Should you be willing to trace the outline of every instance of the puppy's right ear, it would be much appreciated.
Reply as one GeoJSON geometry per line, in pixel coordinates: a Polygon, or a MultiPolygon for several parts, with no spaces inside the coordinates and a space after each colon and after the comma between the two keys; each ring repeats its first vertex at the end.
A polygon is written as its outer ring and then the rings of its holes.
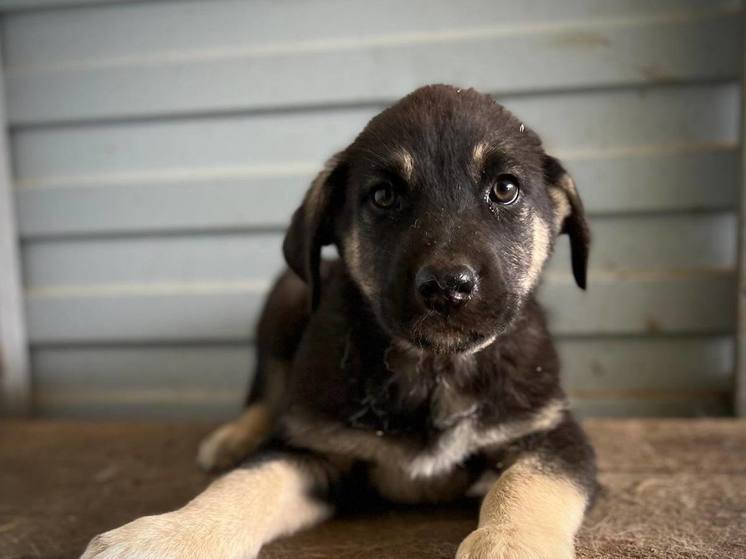
{"type": "Polygon", "coordinates": [[[340,152],[331,157],[325,164],[323,169],[312,182],[301,205],[294,213],[283,243],[283,253],[288,266],[302,279],[308,284],[310,291],[311,310],[315,310],[319,303],[321,291],[320,265],[322,247],[334,243],[334,214],[340,205],[347,172],[343,156],[344,152],[340,152]]]}

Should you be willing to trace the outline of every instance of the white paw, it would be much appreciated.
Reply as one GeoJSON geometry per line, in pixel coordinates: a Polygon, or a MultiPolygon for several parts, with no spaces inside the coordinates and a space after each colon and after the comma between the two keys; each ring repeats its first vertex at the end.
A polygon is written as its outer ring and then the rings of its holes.
{"type": "Polygon", "coordinates": [[[191,559],[206,558],[215,559],[239,557],[247,559],[256,555],[255,549],[248,554],[236,555],[230,553],[229,542],[205,529],[205,525],[187,515],[177,511],[171,513],[142,517],[119,528],[101,534],[93,538],[80,559],[191,559]]]}
{"type": "Polygon", "coordinates": [[[553,534],[540,530],[523,530],[519,528],[501,528],[486,526],[473,531],[460,545],[456,554],[456,559],[574,559],[574,543],[572,539],[558,534],[553,534]]]}
{"type": "Polygon", "coordinates": [[[179,524],[177,515],[172,513],[162,515],[142,517],[116,529],[98,535],[93,538],[84,552],[81,559],[113,559],[136,558],[147,559],[159,557],[163,559],[174,557],[186,557],[190,547],[189,535],[179,524]]]}
{"type": "Polygon", "coordinates": [[[247,431],[246,427],[236,422],[232,422],[223,425],[208,435],[200,444],[197,455],[197,463],[206,472],[217,472],[224,471],[236,466],[250,454],[260,444],[260,439],[251,432],[247,431]]]}

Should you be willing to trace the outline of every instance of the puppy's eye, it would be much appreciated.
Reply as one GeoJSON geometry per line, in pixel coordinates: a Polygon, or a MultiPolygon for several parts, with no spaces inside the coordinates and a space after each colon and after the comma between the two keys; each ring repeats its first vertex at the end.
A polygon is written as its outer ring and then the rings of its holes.
{"type": "Polygon", "coordinates": [[[496,183],[492,186],[489,195],[491,200],[496,203],[502,205],[509,205],[514,203],[518,198],[520,190],[517,178],[515,176],[508,174],[502,174],[497,177],[496,183]]]}
{"type": "Polygon", "coordinates": [[[383,209],[391,209],[396,207],[400,198],[393,187],[387,184],[381,184],[373,189],[371,193],[371,200],[376,207],[383,209]]]}

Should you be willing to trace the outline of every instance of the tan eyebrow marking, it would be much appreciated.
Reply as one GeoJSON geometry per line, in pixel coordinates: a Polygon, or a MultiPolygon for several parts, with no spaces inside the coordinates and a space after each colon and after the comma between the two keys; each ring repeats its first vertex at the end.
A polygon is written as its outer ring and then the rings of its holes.
{"type": "Polygon", "coordinates": [[[479,180],[482,172],[485,159],[490,149],[490,145],[486,142],[480,142],[474,146],[472,153],[472,170],[474,179],[479,180]]]}
{"type": "Polygon", "coordinates": [[[414,160],[412,155],[404,149],[399,149],[394,154],[394,161],[402,172],[403,176],[407,181],[411,181],[414,173],[414,160]]]}

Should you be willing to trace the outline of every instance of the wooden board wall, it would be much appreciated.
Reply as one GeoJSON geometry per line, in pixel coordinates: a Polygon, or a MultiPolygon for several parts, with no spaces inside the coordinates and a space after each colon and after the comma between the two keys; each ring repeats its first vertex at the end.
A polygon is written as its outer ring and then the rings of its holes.
{"type": "Polygon", "coordinates": [[[236,411],[250,375],[252,324],[269,279],[283,266],[279,251],[283,226],[323,158],[346,144],[374,113],[409,90],[431,81],[471,85],[492,93],[536,129],[574,174],[589,211],[595,236],[588,293],[583,294],[572,285],[564,239],[550,267],[542,292],[564,362],[566,383],[581,412],[604,415],[694,415],[726,413],[733,378],[740,153],[739,132],[742,5],[733,0],[543,0],[271,1],[1,2],[10,134],[37,412],[53,416],[226,416],[236,411]]]}

